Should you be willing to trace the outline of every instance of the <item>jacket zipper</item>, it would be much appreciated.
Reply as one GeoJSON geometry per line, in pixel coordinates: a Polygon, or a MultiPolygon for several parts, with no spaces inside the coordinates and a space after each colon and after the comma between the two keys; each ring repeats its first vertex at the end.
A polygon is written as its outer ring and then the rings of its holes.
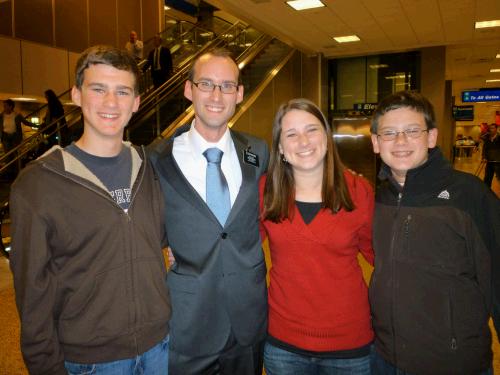
{"type": "MultiPolygon", "coordinates": [[[[132,193],[128,210],[125,212],[113,198],[108,194],[106,194],[101,190],[96,189],[89,185],[85,184],[66,174],[62,173],[58,170],[51,167],[44,163],[43,166],[47,169],[63,177],[68,179],[106,199],[117,207],[120,211],[122,213],[126,215],[127,221],[130,225],[131,218],[128,212],[132,207],[132,205],[142,183],[145,174],[146,160],[143,159],[143,165],[140,170],[140,173],[137,178],[132,187],[132,193]],[[134,187],[138,187],[135,190],[134,187]]],[[[135,286],[133,270],[133,262],[130,262],[131,288],[131,301],[134,308],[134,316],[132,320],[135,326],[137,318],[137,303],[135,293],[135,286]]],[[[139,353],[136,334],[134,331],[134,342],[136,353],[139,353]]],[[[146,154],[142,145],[141,149],[143,152],[142,156],[146,159],[146,154]]],[[[132,250],[130,247],[129,250],[130,255],[132,258],[132,250]]]]}
{"type": "Polygon", "coordinates": [[[408,254],[409,252],[410,241],[409,239],[410,223],[412,218],[411,214],[408,214],[406,219],[404,223],[404,231],[406,243],[405,249],[408,254]]]}
{"type": "Polygon", "coordinates": [[[448,296],[449,314],[450,323],[451,335],[450,346],[451,350],[456,351],[458,346],[457,347],[457,342],[454,324],[454,317],[452,304],[452,300],[451,291],[448,296]]]}
{"type": "MultiPolygon", "coordinates": [[[[394,246],[397,232],[395,227],[397,224],[397,220],[395,220],[391,242],[390,251],[390,255],[392,263],[392,267],[391,271],[393,282],[392,286],[391,313],[392,342],[393,345],[394,363],[397,367],[398,362],[397,357],[397,350],[396,343],[395,326],[396,306],[395,302],[396,298],[396,287],[395,283],[397,279],[396,278],[396,270],[395,251],[394,246]]],[[[401,201],[403,196],[402,192],[399,192],[397,198],[397,209],[395,215],[395,219],[398,217],[400,209],[401,201]]]]}

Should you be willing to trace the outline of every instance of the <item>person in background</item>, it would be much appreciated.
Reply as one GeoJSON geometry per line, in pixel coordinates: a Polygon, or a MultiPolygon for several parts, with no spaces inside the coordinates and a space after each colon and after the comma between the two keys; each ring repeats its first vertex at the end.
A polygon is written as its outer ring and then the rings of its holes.
{"type": "Polygon", "coordinates": [[[166,271],[162,250],[165,239],[163,199],[158,180],[143,150],[123,141],[124,128],[139,105],[137,85],[138,70],[135,60],[126,52],[113,47],[95,46],[84,51],[77,62],[72,99],[82,109],[84,126],[82,138],[63,149],[55,146],[24,169],[12,186],[10,196],[12,243],[10,266],[13,272],[17,306],[21,323],[21,351],[30,374],[164,375],[168,373],[168,356],[170,300],[165,281],[166,271]]]}
{"type": "Polygon", "coordinates": [[[497,126],[494,122],[488,126],[488,132],[482,136],[483,143],[482,156],[483,161],[486,162],[484,178],[484,183],[489,187],[491,187],[494,175],[500,180],[500,134],[498,133],[497,126]]]}
{"type": "Polygon", "coordinates": [[[243,86],[239,82],[239,68],[228,51],[216,49],[201,55],[194,61],[184,88],[184,96],[193,103],[195,114],[193,122],[179,128],[171,138],[161,140],[151,147],[150,157],[160,179],[166,203],[166,222],[167,238],[176,260],[169,272],[167,282],[171,293],[173,312],[171,322],[171,348],[169,356],[170,375],[218,374],[223,375],[262,375],[262,353],[267,324],[266,268],[258,228],[258,180],[267,168],[269,154],[266,143],[258,138],[229,129],[228,122],[235,112],[236,105],[243,100],[243,86]]]}
{"type": "Polygon", "coordinates": [[[168,80],[168,78],[172,75],[173,67],[172,57],[170,51],[168,47],[162,46],[162,39],[158,33],[154,38],[154,44],[155,48],[149,53],[147,61],[142,70],[145,71],[151,66],[151,75],[153,83],[155,89],[159,87],[168,80]]]}
{"type": "Polygon", "coordinates": [[[67,146],[69,129],[68,129],[65,117],[64,109],[62,104],[53,90],[49,89],[44,92],[47,103],[47,108],[42,127],[48,127],[43,131],[47,136],[47,140],[49,148],[57,144],[63,146],[67,146]],[[47,126],[51,124],[53,125],[47,126]]]}
{"type": "MultiPolygon", "coordinates": [[[[0,135],[5,154],[17,147],[23,141],[23,135],[22,124],[29,126],[36,126],[14,111],[15,103],[11,98],[3,101],[3,111],[0,116],[0,135]]],[[[8,169],[7,172],[10,178],[15,178],[18,172],[18,163],[13,162],[8,169]]],[[[12,161],[17,155],[12,154],[4,161],[8,162],[12,161]]]]}
{"type": "Polygon", "coordinates": [[[371,242],[371,230],[374,201],[373,191],[367,180],[351,173],[343,166],[334,144],[332,132],[326,118],[315,104],[306,99],[293,99],[281,106],[276,114],[273,126],[271,155],[268,173],[260,180],[261,220],[261,234],[269,238],[272,266],[270,271],[268,336],[264,352],[264,367],[268,375],[370,374],[370,350],[373,339],[367,289],[357,257],[360,252],[371,265],[374,257],[371,242]]]}
{"type": "Polygon", "coordinates": [[[492,315],[497,334],[500,327],[500,200],[476,176],[454,170],[436,145],[438,131],[432,104],[422,95],[412,92],[399,92],[382,99],[373,115],[371,129],[374,152],[380,154],[383,163],[379,176],[381,182],[377,190],[373,228],[373,245],[375,253],[375,266],[369,289],[373,326],[375,333],[375,348],[372,359],[372,374],[453,374],[457,375],[492,374],[491,333],[487,322],[492,315]]]}
{"type": "Polygon", "coordinates": [[[125,46],[125,50],[133,56],[136,60],[137,61],[141,61],[143,58],[143,43],[142,41],[138,39],[138,36],[136,31],[131,31],[129,37],[129,42],[128,40],[125,46]]]}

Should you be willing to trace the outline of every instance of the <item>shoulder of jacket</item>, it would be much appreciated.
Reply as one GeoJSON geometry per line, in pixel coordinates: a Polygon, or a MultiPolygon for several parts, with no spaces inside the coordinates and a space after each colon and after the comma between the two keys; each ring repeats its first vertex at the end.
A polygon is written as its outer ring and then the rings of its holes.
{"type": "Polygon", "coordinates": [[[47,181],[51,172],[43,166],[47,164],[56,169],[61,169],[63,164],[61,152],[60,150],[53,150],[51,153],[45,154],[39,158],[28,163],[25,168],[23,168],[11,186],[11,193],[21,190],[22,191],[31,189],[34,185],[36,183],[42,180],[47,181]]]}

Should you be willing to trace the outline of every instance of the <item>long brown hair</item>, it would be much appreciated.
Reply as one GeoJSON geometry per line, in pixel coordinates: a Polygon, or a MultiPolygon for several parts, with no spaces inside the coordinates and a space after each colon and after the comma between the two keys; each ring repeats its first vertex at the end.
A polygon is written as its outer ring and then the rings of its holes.
{"type": "Polygon", "coordinates": [[[329,208],[334,214],[343,208],[347,211],[352,211],[355,207],[352,201],[344,176],[344,168],[333,141],[333,135],[327,120],[321,111],[313,102],[303,98],[297,98],[281,105],[276,114],[273,125],[271,154],[266,183],[264,188],[263,219],[277,223],[292,216],[295,197],[295,183],[292,166],[281,157],[279,146],[282,130],[282,119],[289,112],[293,110],[300,110],[310,113],[318,119],[325,130],[327,139],[327,148],[323,170],[322,193],[322,208],[329,208]]]}

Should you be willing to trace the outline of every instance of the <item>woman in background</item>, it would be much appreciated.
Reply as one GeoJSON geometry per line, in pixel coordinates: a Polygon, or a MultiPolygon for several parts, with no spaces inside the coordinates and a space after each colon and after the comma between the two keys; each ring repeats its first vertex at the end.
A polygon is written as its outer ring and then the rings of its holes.
{"type": "Polygon", "coordinates": [[[64,109],[62,104],[53,90],[49,89],[44,92],[48,105],[44,121],[44,126],[51,124],[56,120],[59,120],[43,132],[47,135],[48,146],[50,147],[54,145],[59,144],[64,147],[68,142],[68,130],[65,117],[64,109]]]}
{"type": "Polygon", "coordinates": [[[260,180],[261,216],[261,234],[269,238],[272,266],[270,271],[268,340],[264,352],[264,365],[267,375],[351,374],[370,374],[370,352],[373,335],[371,326],[367,289],[357,257],[360,251],[369,263],[373,265],[373,251],[371,245],[371,229],[374,200],[372,188],[364,178],[352,174],[344,168],[335,148],[331,130],[326,119],[318,107],[307,99],[293,99],[279,108],[274,121],[272,147],[268,174],[260,180]]]}

